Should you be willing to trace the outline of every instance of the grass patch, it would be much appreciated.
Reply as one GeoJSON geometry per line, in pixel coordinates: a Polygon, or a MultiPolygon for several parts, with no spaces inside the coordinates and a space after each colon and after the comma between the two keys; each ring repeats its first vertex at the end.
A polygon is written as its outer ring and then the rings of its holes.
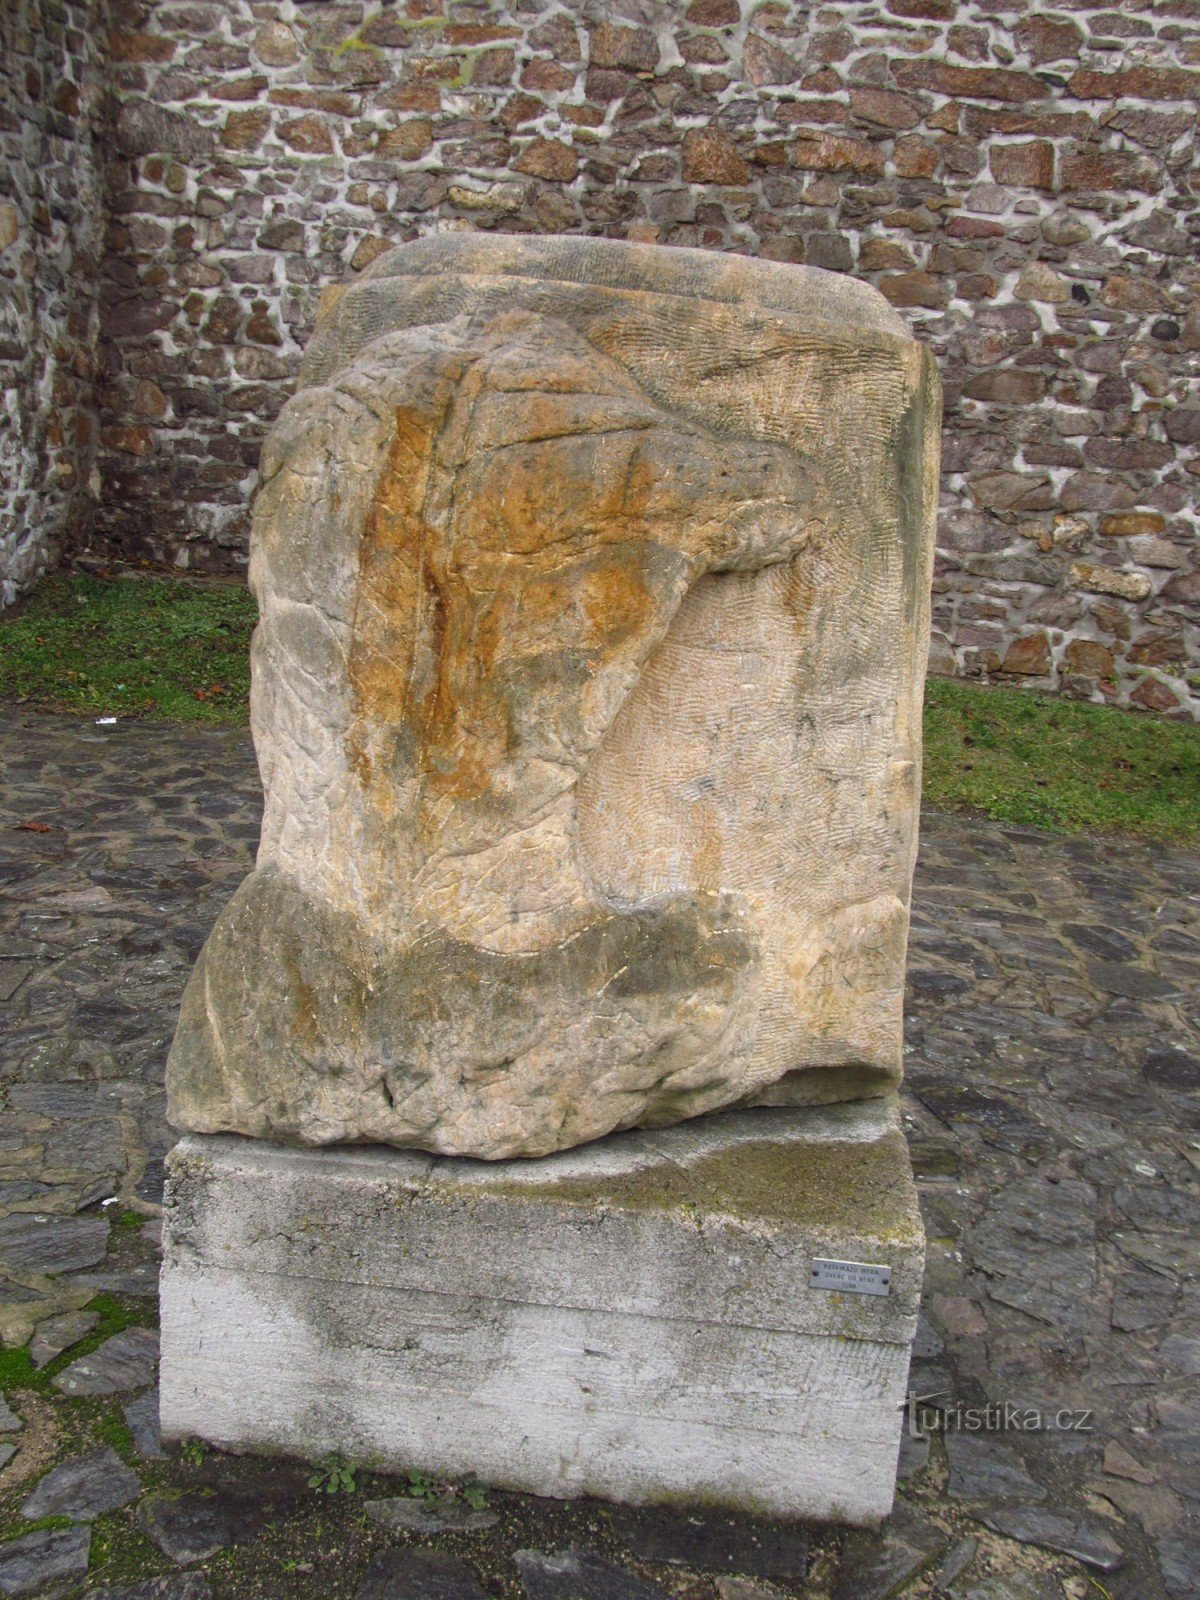
{"type": "Polygon", "coordinates": [[[157,1308],[154,1302],[102,1291],[87,1302],[86,1309],[98,1313],[99,1321],[93,1330],[39,1369],[35,1368],[28,1346],[9,1348],[0,1346],[0,1391],[27,1389],[48,1397],[58,1392],[53,1389],[52,1378],[77,1359],[90,1354],[109,1338],[127,1328],[136,1326],[155,1327],[157,1320],[157,1308]]]}
{"type": "MultiPolygon", "coordinates": [[[[1162,843],[1200,843],[1200,727],[1014,689],[988,689],[935,677],[928,683],[925,724],[925,802],[933,808],[975,811],[1001,821],[1065,832],[1124,832],[1162,843]]],[[[160,717],[187,722],[246,724],[249,680],[248,643],[256,616],[253,598],[241,587],[126,576],[109,580],[62,572],[45,580],[30,599],[0,619],[0,698],[46,709],[95,715],[160,717]]]]}
{"type": "Polygon", "coordinates": [[[951,680],[930,678],[926,695],[924,802],[935,809],[973,809],[1001,821],[1064,832],[1125,832],[1158,842],[1193,844],[1200,842],[1200,727],[1024,691],[976,687],[951,680]]]}
{"type": "Polygon", "coordinates": [[[26,602],[0,619],[0,699],[23,702],[39,709],[116,716],[147,716],[202,723],[246,723],[249,682],[248,641],[257,616],[253,597],[239,585],[200,585],[171,580],[136,578],[103,579],[63,572],[47,578],[26,602]]]}

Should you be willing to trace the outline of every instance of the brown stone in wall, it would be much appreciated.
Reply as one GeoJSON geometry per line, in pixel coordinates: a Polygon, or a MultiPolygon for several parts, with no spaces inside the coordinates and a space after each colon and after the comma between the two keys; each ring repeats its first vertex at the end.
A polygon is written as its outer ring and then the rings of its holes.
{"type": "Polygon", "coordinates": [[[876,284],[892,305],[900,307],[922,307],[939,310],[945,304],[948,296],[946,287],[939,279],[926,272],[919,271],[880,276],[876,284]]]}
{"type": "Polygon", "coordinates": [[[853,118],[875,126],[896,130],[904,130],[916,127],[922,120],[925,110],[921,102],[908,95],[882,88],[852,88],[850,94],[850,109],[853,118]]]}
{"type": "Polygon", "coordinates": [[[895,140],[893,158],[897,174],[902,177],[930,177],[936,172],[938,164],[938,153],[934,146],[924,139],[914,135],[895,140]]]}
{"type": "Polygon", "coordinates": [[[255,35],[253,46],[254,53],[264,64],[274,67],[286,67],[296,64],[301,54],[292,28],[282,21],[270,21],[263,24],[255,35]]]}
{"type": "Polygon", "coordinates": [[[1041,400],[1045,393],[1046,379],[1041,373],[1013,368],[1004,368],[978,374],[966,383],[962,392],[967,398],[1011,405],[1029,405],[1041,400]]]}
{"type": "Polygon", "coordinates": [[[730,138],[716,128],[690,129],[684,136],[682,147],[682,174],[685,182],[739,185],[748,182],[749,169],[730,138]]]}
{"type": "MultiPolygon", "coordinates": [[[[569,89],[575,83],[576,73],[554,61],[538,58],[526,64],[521,75],[521,84],[525,89],[538,93],[561,91],[569,89]]],[[[537,113],[542,110],[541,102],[536,100],[531,102],[537,113]]]]}
{"type": "Polygon", "coordinates": [[[1000,670],[1004,675],[1045,677],[1051,672],[1053,663],[1049,640],[1044,630],[1012,640],[1005,653],[1000,670]]]}
{"type": "Polygon", "coordinates": [[[788,84],[796,81],[801,73],[801,67],[795,59],[777,45],[752,32],[748,34],[743,49],[742,61],[743,73],[747,80],[756,86],[788,84]]]}
{"type": "Polygon", "coordinates": [[[1037,78],[1024,73],[997,68],[961,67],[937,60],[920,60],[912,62],[902,62],[894,68],[895,81],[902,87],[933,90],[947,95],[1018,103],[1044,97],[1045,87],[1037,78]]]}
{"type": "Polygon", "coordinates": [[[1111,679],[1114,671],[1114,658],[1111,651],[1100,642],[1084,639],[1074,639],[1068,644],[1065,654],[1066,668],[1072,672],[1104,679],[1111,679]]]}
{"type": "Polygon", "coordinates": [[[1161,175],[1157,164],[1148,158],[1127,151],[1086,149],[1072,151],[1064,155],[1061,165],[1061,186],[1064,191],[1085,190],[1121,190],[1129,188],[1154,193],[1161,187],[1161,175]]]}
{"type": "Polygon", "coordinates": [[[1162,681],[1152,676],[1148,676],[1139,683],[1129,696],[1131,703],[1151,711],[1162,712],[1177,710],[1180,704],[1178,696],[1162,681]]]}
{"type": "Polygon", "coordinates": [[[163,62],[171,59],[176,49],[175,43],[168,38],[150,33],[142,33],[111,30],[107,38],[109,56],[112,61],[126,63],[163,62]]]}
{"type": "Polygon", "coordinates": [[[657,40],[649,29],[628,27],[603,22],[590,35],[590,62],[594,67],[623,68],[632,71],[653,72],[659,60],[659,48],[657,40]]]}
{"type": "Polygon", "coordinates": [[[1029,142],[995,145],[991,148],[989,159],[992,176],[996,183],[1049,190],[1054,188],[1054,146],[1046,140],[1035,140],[1029,142]]]}
{"type": "Polygon", "coordinates": [[[1200,72],[1140,65],[1112,72],[1078,69],[1069,78],[1070,92],[1077,98],[1115,99],[1129,97],[1148,100],[1200,100],[1200,72]]]}
{"type": "Polygon", "coordinates": [[[570,146],[560,141],[538,136],[527,146],[512,165],[515,171],[552,181],[569,183],[575,179],[578,168],[577,158],[570,146]]]}
{"type": "Polygon", "coordinates": [[[428,119],[419,118],[405,121],[393,128],[383,130],[379,133],[376,148],[377,155],[403,160],[416,160],[433,145],[432,125],[428,119]]]}
{"type": "Polygon", "coordinates": [[[1083,40],[1083,33],[1077,22],[1061,16],[1035,14],[1020,19],[1014,30],[1014,38],[1021,48],[1028,52],[1033,65],[1068,60],[1075,55],[1083,40]]]}
{"type": "Polygon", "coordinates": [[[1126,653],[1126,659],[1134,665],[1167,666],[1187,661],[1187,645],[1180,634],[1151,633],[1142,636],[1130,646],[1126,653]]]}
{"type": "Polygon", "coordinates": [[[884,153],[880,148],[864,141],[827,133],[799,137],[791,149],[790,158],[792,165],[805,170],[826,171],[846,171],[859,174],[882,173],[884,169],[884,153]]]}
{"type": "Polygon", "coordinates": [[[303,153],[316,154],[327,154],[333,152],[333,139],[327,121],[320,115],[312,114],[284,123],[278,130],[279,138],[292,149],[303,153]]]}
{"type": "Polygon", "coordinates": [[[738,0],[692,0],[685,13],[686,20],[698,26],[711,27],[719,27],[735,25],[740,21],[741,14],[738,0]]]}

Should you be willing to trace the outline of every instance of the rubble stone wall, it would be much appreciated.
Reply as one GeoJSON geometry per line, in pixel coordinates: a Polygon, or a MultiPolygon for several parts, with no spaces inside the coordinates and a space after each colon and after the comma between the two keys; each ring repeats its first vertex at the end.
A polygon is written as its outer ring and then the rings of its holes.
{"type": "Polygon", "coordinates": [[[246,561],[247,508],[262,434],[289,392],[322,290],[361,270],[386,246],[438,228],[577,231],[743,252],[855,273],[876,283],[936,353],[947,392],[941,549],[935,583],[935,667],[962,674],[996,676],[1179,715],[1200,715],[1196,494],[1200,472],[1200,217],[1194,164],[1200,76],[1200,0],[1128,0],[1108,6],[993,0],[893,0],[828,7],[777,0],[514,0],[367,0],[110,0],[109,77],[115,108],[105,269],[99,545],[200,570],[234,570],[246,561]]]}
{"type": "Polygon", "coordinates": [[[98,281],[102,242],[101,163],[97,147],[103,43],[97,0],[0,0],[0,513],[0,605],[7,604],[32,583],[87,526],[95,436],[94,406],[98,281]]]}

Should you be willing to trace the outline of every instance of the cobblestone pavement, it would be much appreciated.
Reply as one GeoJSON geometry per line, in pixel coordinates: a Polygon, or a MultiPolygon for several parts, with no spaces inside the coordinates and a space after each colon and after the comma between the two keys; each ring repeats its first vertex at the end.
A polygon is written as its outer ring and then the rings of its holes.
{"type": "Polygon", "coordinates": [[[359,1475],[354,1491],[330,1495],[308,1485],[309,1471],[189,1451],[164,1458],[156,1442],[153,1380],[156,1210],[167,1146],[161,1072],[183,982],[212,920],[250,864],[259,815],[256,773],[246,733],[0,714],[0,1007],[4,1106],[0,1135],[0,1372],[0,1594],[160,1597],[345,1596],[346,1600],[497,1595],[534,1600],[759,1600],[770,1594],[876,1600],[895,1594],[975,1600],[1180,1600],[1200,1593],[1200,1235],[1196,1180],[1200,1162],[1200,859],[1121,841],[1061,838],[959,817],[927,816],[914,908],[905,1104],[930,1241],[925,1311],[912,1380],[933,1430],[905,1444],[897,1512],[878,1536],[656,1514],[630,1519],[592,1502],[562,1506],[493,1491],[477,1520],[462,1499],[395,1503],[404,1483],[359,1475]],[[960,1408],[1008,1405],[1008,1431],[970,1432],[960,1408]],[[1082,1425],[1021,1429],[1028,1413],[1082,1425]]]}

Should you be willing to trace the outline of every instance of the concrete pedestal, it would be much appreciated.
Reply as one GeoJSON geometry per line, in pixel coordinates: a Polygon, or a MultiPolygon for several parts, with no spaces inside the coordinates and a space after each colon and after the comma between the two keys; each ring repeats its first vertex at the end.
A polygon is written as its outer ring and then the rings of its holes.
{"type": "Polygon", "coordinates": [[[416,1468],[555,1497],[592,1494],[627,1503],[688,1500],[777,1515],[872,1523],[890,1511],[924,1252],[921,1222],[894,1099],[838,1107],[725,1113],[663,1131],[624,1134],[548,1159],[490,1164],[381,1149],[294,1150],[236,1137],[186,1137],[170,1155],[162,1294],[162,1432],[167,1439],[197,1436],[223,1447],[316,1459],[330,1452],[383,1469],[416,1468]],[[822,1280],[880,1288],[884,1275],[823,1266],[825,1259],[889,1268],[885,1294],[816,1287],[822,1280]]]}

